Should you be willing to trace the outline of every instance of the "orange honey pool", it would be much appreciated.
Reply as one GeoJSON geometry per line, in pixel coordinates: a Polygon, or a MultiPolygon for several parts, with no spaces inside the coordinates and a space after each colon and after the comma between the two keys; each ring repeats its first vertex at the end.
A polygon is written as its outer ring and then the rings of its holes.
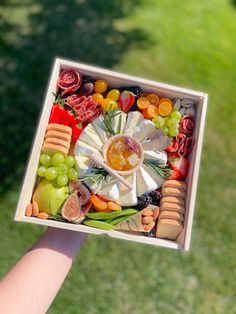
{"type": "Polygon", "coordinates": [[[107,154],[107,162],[110,167],[116,170],[123,171],[128,171],[132,169],[137,166],[140,161],[140,159],[141,153],[139,148],[136,143],[132,139],[124,137],[119,137],[112,141],[111,143],[108,147],[106,154],[107,154]]]}

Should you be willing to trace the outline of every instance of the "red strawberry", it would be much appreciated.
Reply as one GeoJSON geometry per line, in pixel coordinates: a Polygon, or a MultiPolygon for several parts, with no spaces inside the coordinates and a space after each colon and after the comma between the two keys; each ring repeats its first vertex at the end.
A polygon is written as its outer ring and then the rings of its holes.
{"type": "Polygon", "coordinates": [[[168,176],[167,180],[181,180],[182,178],[181,174],[179,174],[181,173],[175,170],[171,169],[170,173],[171,173],[169,177],[168,176]]]}
{"type": "Polygon", "coordinates": [[[178,172],[180,174],[181,178],[182,179],[186,178],[188,174],[189,164],[189,162],[187,158],[181,157],[177,157],[179,158],[170,158],[169,161],[170,166],[173,170],[178,172]]]}
{"type": "Polygon", "coordinates": [[[129,91],[124,91],[120,94],[119,101],[121,109],[123,112],[127,112],[134,103],[135,101],[135,97],[133,93],[129,91]]]}

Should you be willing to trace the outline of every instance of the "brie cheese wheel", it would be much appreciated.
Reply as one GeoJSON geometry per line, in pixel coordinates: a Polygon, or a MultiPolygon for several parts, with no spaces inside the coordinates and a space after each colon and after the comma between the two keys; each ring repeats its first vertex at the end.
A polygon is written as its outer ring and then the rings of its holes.
{"type": "Polygon", "coordinates": [[[167,161],[167,154],[164,152],[156,152],[149,150],[151,151],[144,151],[144,159],[157,161],[158,162],[162,165],[166,165],[167,161]]]}
{"type": "Polygon", "coordinates": [[[134,138],[140,142],[142,142],[147,139],[156,131],[156,128],[153,122],[149,120],[144,119],[138,124],[134,131],[133,136],[134,138]]]}
{"type": "Polygon", "coordinates": [[[158,187],[156,182],[154,180],[147,172],[142,166],[137,172],[137,195],[138,197],[145,193],[149,193],[154,190],[158,187]]]}
{"type": "Polygon", "coordinates": [[[132,136],[135,131],[135,130],[137,126],[144,118],[142,114],[138,111],[128,112],[126,123],[123,132],[125,134],[132,136]]]}
{"type": "Polygon", "coordinates": [[[155,170],[150,167],[143,164],[142,166],[144,169],[152,178],[156,183],[157,184],[157,188],[161,187],[162,183],[163,185],[164,180],[155,170]]]}
{"type": "Polygon", "coordinates": [[[127,117],[127,114],[123,112],[121,112],[121,113],[115,116],[112,122],[112,126],[115,131],[117,131],[119,126],[119,122],[121,119],[120,129],[120,133],[118,134],[122,134],[124,129],[127,117]]]}
{"type": "Polygon", "coordinates": [[[92,124],[100,138],[103,143],[107,143],[106,142],[108,138],[107,134],[100,126],[101,122],[102,124],[102,119],[101,115],[96,118],[96,119],[92,121],[92,124]]]}
{"type": "Polygon", "coordinates": [[[133,187],[133,189],[131,190],[126,187],[121,183],[117,180],[117,185],[119,189],[119,198],[118,200],[120,205],[123,206],[128,206],[137,205],[138,200],[137,200],[136,181],[136,172],[135,172],[130,175],[124,177],[133,187]]]}
{"type": "Polygon", "coordinates": [[[100,138],[92,124],[87,125],[85,128],[81,133],[79,137],[79,141],[90,144],[90,145],[99,150],[100,150],[101,146],[102,148],[103,143],[100,138]]]}

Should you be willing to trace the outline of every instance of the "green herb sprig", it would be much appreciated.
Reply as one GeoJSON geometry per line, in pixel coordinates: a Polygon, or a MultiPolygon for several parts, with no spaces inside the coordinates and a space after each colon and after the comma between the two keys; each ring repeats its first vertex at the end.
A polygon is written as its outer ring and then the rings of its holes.
{"type": "Polygon", "coordinates": [[[81,182],[89,183],[94,184],[100,184],[105,180],[106,180],[108,174],[107,171],[102,168],[92,167],[91,170],[86,173],[83,178],[80,179],[81,182]]]}
{"type": "Polygon", "coordinates": [[[117,108],[113,108],[115,109],[111,109],[108,111],[103,111],[101,122],[99,123],[99,127],[105,131],[107,133],[111,135],[115,135],[120,134],[121,130],[122,117],[121,115],[122,111],[121,111],[117,108]],[[114,129],[113,125],[113,121],[116,116],[117,116],[120,115],[119,119],[118,124],[117,130],[114,129]]]}
{"type": "Polygon", "coordinates": [[[168,177],[170,174],[171,168],[167,165],[163,165],[158,162],[159,161],[151,160],[144,160],[143,162],[146,166],[150,167],[156,172],[164,179],[168,177]]]}

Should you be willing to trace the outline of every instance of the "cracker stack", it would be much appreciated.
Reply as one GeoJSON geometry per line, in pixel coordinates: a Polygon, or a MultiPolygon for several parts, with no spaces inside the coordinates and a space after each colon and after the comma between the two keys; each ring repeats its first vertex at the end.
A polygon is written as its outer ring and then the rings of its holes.
{"type": "Polygon", "coordinates": [[[157,225],[156,237],[161,238],[166,238],[171,240],[175,240],[183,229],[184,214],[185,210],[184,205],[184,201],[186,193],[186,183],[182,181],[172,180],[168,180],[163,183],[162,188],[162,196],[160,204],[160,212],[157,225]]]}
{"type": "Polygon", "coordinates": [[[59,152],[65,154],[63,155],[68,155],[68,153],[70,146],[71,140],[72,130],[70,127],[63,125],[52,123],[47,126],[46,134],[45,137],[42,149],[42,152],[47,153],[52,153],[59,152]]]}

